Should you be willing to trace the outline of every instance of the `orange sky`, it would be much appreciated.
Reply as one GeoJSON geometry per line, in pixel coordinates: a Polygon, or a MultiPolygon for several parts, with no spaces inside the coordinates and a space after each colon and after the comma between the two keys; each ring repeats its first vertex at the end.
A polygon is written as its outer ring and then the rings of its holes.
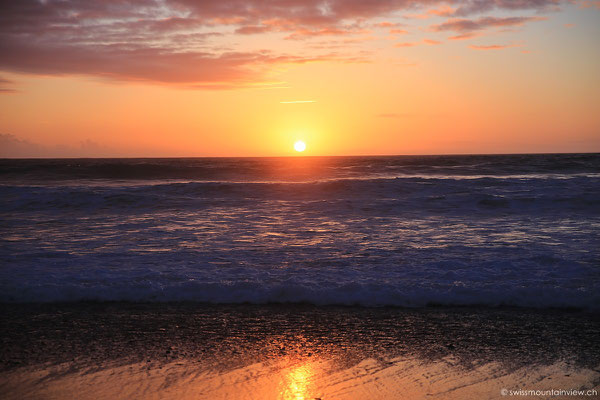
{"type": "Polygon", "coordinates": [[[512,0],[437,1],[429,0],[377,0],[370,2],[354,0],[279,0],[131,1],[23,1],[0,4],[0,156],[265,156],[294,154],[293,142],[305,140],[308,155],[576,152],[600,151],[600,2],[545,0],[527,2],[512,0]]]}

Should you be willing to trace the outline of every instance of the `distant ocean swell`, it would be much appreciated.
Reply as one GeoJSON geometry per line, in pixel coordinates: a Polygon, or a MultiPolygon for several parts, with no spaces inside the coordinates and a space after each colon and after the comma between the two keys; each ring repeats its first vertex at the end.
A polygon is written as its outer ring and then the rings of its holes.
{"type": "Polygon", "coordinates": [[[278,183],[252,182],[205,182],[163,183],[110,186],[104,186],[94,183],[78,186],[16,186],[2,185],[4,211],[35,211],[103,209],[119,212],[125,209],[137,210],[209,207],[222,200],[224,205],[261,201],[293,201],[299,203],[315,201],[330,202],[346,202],[347,206],[381,207],[385,208],[396,206],[416,212],[446,212],[450,213],[491,210],[501,208],[511,212],[562,212],[566,210],[596,214],[600,213],[600,199],[594,189],[600,184],[600,178],[578,177],[556,179],[540,178],[494,178],[488,177],[469,179],[447,178],[342,179],[317,182],[282,182],[278,183]]]}
{"type": "Polygon", "coordinates": [[[514,155],[420,156],[350,157],[317,157],[301,158],[292,161],[288,158],[222,158],[136,159],[62,159],[0,160],[0,180],[35,180],[45,182],[57,180],[178,180],[205,181],[258,181],[262,182],[283,181],[304,181],[349,178],[362,178],[412,176],[496,176],[527,175],[550,176],[555,175],[600,174],[600,161],[597,154],[565,154],[541,155],[514,155]]]}
{"type": "Polygon", "coordinates": [[[538,307],[568,307],[600,311],[600,155],[522,155],[516,156],[364,157],[305,159],[50,160],[0,160],[0,302],[113,301],[191,301],[213,303],[296,303],[415,307],[427,305],[466,305],[538,307]]]}

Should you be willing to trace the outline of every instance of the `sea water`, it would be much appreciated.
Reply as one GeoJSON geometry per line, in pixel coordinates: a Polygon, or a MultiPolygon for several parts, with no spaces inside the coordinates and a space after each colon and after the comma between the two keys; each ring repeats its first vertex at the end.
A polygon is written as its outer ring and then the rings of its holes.
{"type": "Polygon", "coordinates": [[[45,302],[99,300],[154,301],[194,301],[212,303],[299,303],[380,306],[471,305],[598,309],[600,301],[600,154],[564,154],[548,155],[238,158],[0,160],[0,302],[45,302]]]}

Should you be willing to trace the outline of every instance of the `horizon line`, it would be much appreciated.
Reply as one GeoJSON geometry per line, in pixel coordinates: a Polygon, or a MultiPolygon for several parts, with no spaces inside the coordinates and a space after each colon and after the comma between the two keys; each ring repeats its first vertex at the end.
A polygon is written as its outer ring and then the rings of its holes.
{"type": "Polygon", "coordinates": [[[537,152],[523,153],[519,152],[511,153],[440,153],[418,154],[359,154],[337,155],[282,155],[260,156],[123,156],[77,157],[78,156],[70,157],[0,157],[0,160],[52,160],[69,159],[73,160],[88,159],[182,159],[191,159],[195,158],[214,159],[237,158],[245,158],[249,159],[258,158],[308,158],[363,157],[422,157],[445,156],[503,156],[526,155],[589,155],[600,154],[600,151],[590,151],[586,152],[537,152]]]}

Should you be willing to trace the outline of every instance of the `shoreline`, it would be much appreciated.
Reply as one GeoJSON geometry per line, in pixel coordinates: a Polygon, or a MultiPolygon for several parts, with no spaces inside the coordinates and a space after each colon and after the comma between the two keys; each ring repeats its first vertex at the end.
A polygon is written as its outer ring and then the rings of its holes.
{"type": "MultiPolygon", "coordinates": [[[[197,397],[199,388],[211,387],[209,398],[249,398],[234,393],[261,393],[268,398],[283,398],[269,392],[282,372],[308,363],[320,371],[313,391],[330,399],[335,382],[344,382],[348,397],[337,394],[335,398],[348,398],[377,381],[378,389],[371,398],[384,398],[400,390],[399,382],[403,379],[413,382],[446,382],[463,394],[499,393],[497,387],[504,378],[510,383],[520,375],[521,384],[537,385],[548,378],[562,379],[564,385],[550,388],[597,387],[600,380],[600,314],[583,311],[477,307],[375,308],[340,306],[285,305],[213,305],[193,303],[109,303],[0,304],[5,328],[1,335],[3,346],[0,361],[0,386],[10,399],[27,394],[39,398],[60,398],[94,377],[100,398],[126,398],[112,391],[116,387],[130,388],[156,384],[156,398],[169,398],[164,388],[177,388],[177,396],[184,399],[189,390],[197,397]],[[468,382],[475,377],[486,384],[482,387],[468,382]],[[439,375],[434,381],[422,377],[428,374],[439,375]],[[171,383],[163,387],[167,378],[171,383]],[[187,381],[193,375],[194,383],[187,381]]],[[[429,387],[420,392],[416,384],[411,398],[433,393],[442,387],[429,387]]]]}

